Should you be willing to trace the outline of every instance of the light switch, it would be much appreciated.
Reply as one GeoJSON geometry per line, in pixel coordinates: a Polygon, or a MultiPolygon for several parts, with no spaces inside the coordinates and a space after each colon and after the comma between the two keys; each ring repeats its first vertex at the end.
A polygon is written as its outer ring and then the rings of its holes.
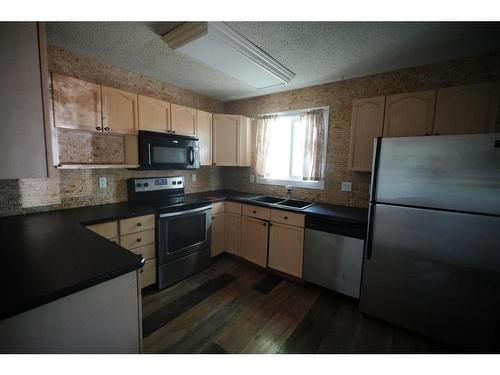
{"type": "Polygon", "coordinates": [[[107,188],[107,178],[105,177],[99,177],[98,182],[98,184],[99,188],[103,189],[107,188]]]}
{"type": "Polygon", "coordinates": [[[341,191],[346,192],[351,192],[352,190],[352,182],[342,182],[341,185],[341,191]]]}
{"type": "Polygon", "coordinates": [[[191,177],[193,183],[197,181],[197,175],[196,174],[192,174],[191,177]]]}

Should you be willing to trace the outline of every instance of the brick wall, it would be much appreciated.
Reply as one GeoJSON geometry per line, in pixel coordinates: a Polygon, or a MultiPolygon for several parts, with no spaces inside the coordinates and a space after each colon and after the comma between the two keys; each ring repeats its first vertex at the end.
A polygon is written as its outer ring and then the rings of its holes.
{"type": "MultiPolygon", "coordinates": [[[[294,188],[295,198],[359,207],[367,207],[369,197],[370,173],[348,171],[348,164],[352,99],[394,94],[491,81],[500,79],[500,53],[468,58],[411,68],[326,84],[274,94],[225,103],[224,113],[241,114],[253,117],[262,114],[330,105],[329,131],[328,138],[325,189],[321,190],[294,188]],[[341,181],[352,181],[352,192],[341,192],[341,181]]],[[[255,173],[255,130],[253,133],[252,168],[223,168],[224,187],[261,194],[276,195],[285,195],[285,187],[250,183],[250,175],[255,173]]]]}
{"type": "MultiPolygon", "coordinates": [[[[254,116],[265,113],[330,105],[330,114],[326,182],[325,190],[295,189],[295,197],[310,200],[361,207],[367,207],[370,178],[370,173],[354,173],[347,170],[352,102],[354,98],[368,97],[490,81],[500,79],[500,53],[451,61],[420,67],[406,69],[243,100],[225,103],[164,83],[133,73],[54,47],[49,47],[49,70],[90,81],[152,96],[172,102],[197,108],[211,112],[222,112],[254,116]],[[348,193],[340,191],[340,181],[353,181],[353,191],[348,193]]],[[[254,173],[254,168],[203,167],[196,171],[168,171],[142,172],[126,170],[57,170],[52,178],[46,179],[0,180],[0,216],[19,214],[44,210],[126,201],[126,179],[131,177],[184,175],[186,179],[188,193],[216,189],[222,187],[265,194],[281,195],[285,193],[283,187],[249,183],[249,176],[254,173]],[[108,176],[108,189],[98,189],[97,182],[99,176],[108,176]],[[197,174],[196,183],[191,182],[191,174],[197,174]]],[[[255,151],[253,146],[251,165],[255,166],[255,151]]]]}
{"type": "MultiPolygon", "coordinates": [[[[127,200],[126,183],[127,178],[153,176],[185,176],[187,192],[196,192],[221,188],[222,180],[219,167],[203,167],[196,171],[163,171],[141,172],[121,169],[105,170],[56,170],[53,177],[44,179],[0,180],[0,216],[13,215],[32,212],[118,202],[127,200]],[[108,188],[98,189],[98,179],[101,175],[108,177],[108,188]],[[196,174],[196,183],[191,182],[191,174],[196,174]]],[[[59,48],[49,46],[48,53],[49,70],[80,79],[147,95],[175,103],[213,112],[222,112],[223,103],[208,97],[105,64],[59,48]]],[[[65,160],[75,162],[88,158],[88,154],[81,156],[74,147],[75,142],[71,142],[71,133],[64,133],[67,139],[61,145],[71,146],[69,150],[60,150],[63,157],[75,157],[79,160],[65,160]]],[[[93,155],[94,160],[99,161],[99,155],[93,155]]],[[[81,140],[82,133],[74,133],[81,140]]],[[[119,142],[122,138],[110,136],[119,142]]],[[[92,136],[92,140],[98,141],[99,137],[92,136]]]]}

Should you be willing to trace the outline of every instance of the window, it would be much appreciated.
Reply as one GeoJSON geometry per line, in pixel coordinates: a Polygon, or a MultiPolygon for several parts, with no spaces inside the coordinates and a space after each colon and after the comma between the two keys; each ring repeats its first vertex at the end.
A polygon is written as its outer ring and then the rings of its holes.
{"type": "Polygon", "coordinates": [[[281,113],[276,115],[268,115],[261,118],[258,125],[257,134],[257,182],[266,184],[289,185],[300,187],[322,189],[324,188],[324,172],[326,156],[326,148],[328,128],[328,107],[281,113]]]}

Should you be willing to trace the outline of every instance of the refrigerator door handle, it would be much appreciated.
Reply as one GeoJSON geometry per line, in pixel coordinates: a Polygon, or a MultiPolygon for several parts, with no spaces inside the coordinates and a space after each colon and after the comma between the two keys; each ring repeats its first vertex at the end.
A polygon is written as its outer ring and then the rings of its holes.
{"type": "Polygon", "coordinates": [[[371,260],[372,256],[372,248],[373,226],[373,222],[374,212],[376,208],[375,204],[371,204],[369,208],[368,217],[368,223],[366,239],[365,244],[365,256],[366,260],[371,260]]]}

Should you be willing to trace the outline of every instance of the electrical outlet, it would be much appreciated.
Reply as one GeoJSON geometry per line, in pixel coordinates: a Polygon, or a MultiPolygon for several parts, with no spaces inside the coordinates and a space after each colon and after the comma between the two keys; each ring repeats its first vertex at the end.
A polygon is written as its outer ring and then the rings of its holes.
{"type": "Polygon", "coordinates": [[[98,184],[99,188],[103,189],[107,188],[107,178],[105,177],[99,177],[98,182],[98,184]]]}
{"type": "Polygon", "coordinates": [[[192,174],[191,177],[191,179],[193,183],[197,181],[197,175],[196,174],[192,174]]]}
{"type": "Polygon", "coordinates": [[[250,177],[249,180],[250,178],[250,183],[255,183],[255,175],[250,175],[250,177]]]}
{"type": "Polygon", "coordinates": [[[352,190],[352,182],[342,182],[341,185],[341,191],[346,192],[351,192],[352,190]]]}

